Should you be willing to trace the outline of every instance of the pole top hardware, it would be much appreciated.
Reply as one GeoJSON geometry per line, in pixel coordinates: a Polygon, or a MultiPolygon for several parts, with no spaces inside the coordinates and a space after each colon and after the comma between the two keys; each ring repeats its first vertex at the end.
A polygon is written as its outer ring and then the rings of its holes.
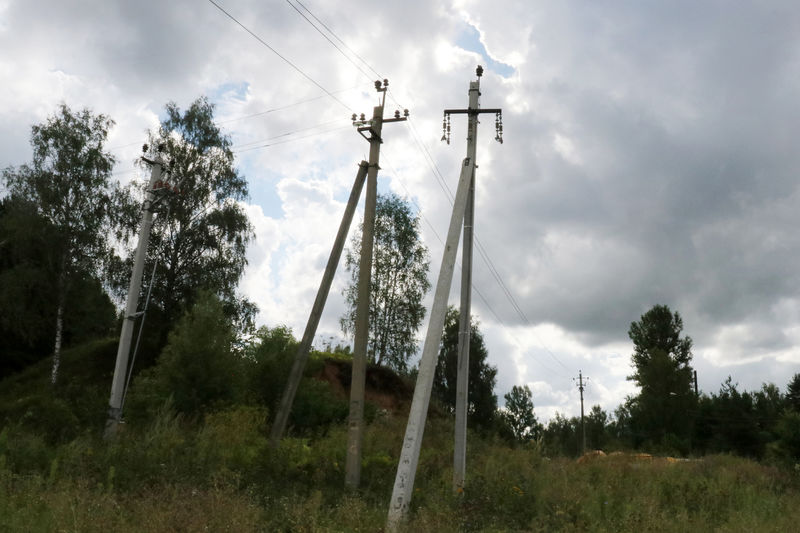
{"type": "MultiPolygon", "coordinates": [[[[151,159],[142,154],[141,160],[150,165],[160,165],[162,169],[162,178],[150,183],[150,191],[159,196],[154,199],[154,204],[158,204],[167,193],[177,194],[181,194],[182,192],[178,184],[173,183],[168,177],[170,169],[162,159],[162,154],[167,147],[164,143],[157,144],[157,153],[155,159],[151,159]]],[[[149,150],[149,146],[145,143],[142,148],[145,153],[149,150]]]]}
{"type": "MultiPolygon", "coordinates": [[[[483,109],[471,107],[467,109],[445,109],[444,112],[442,127],[443,134],[441,140],[450,144],[450,136],[451,130],[450,119],[450,115],[455,114],[467,114],[470,116],[475,116],[486,113],[495,113],[495,119],[496,133],[495,140],[500,143],[503,144],[502,108],[483,109]]],[[[480,78],[485,70],[479,64],[476,69],[476,73],[479,79],[475,82],[470,82],[470,92],[477,90],[480,84],[480,78]]],[[[477,93],[480,97],[480,92],[477,93]]]]}
{"type": "Polygon", "coordinates": [[[496,133],[495,140],[501,144],[503,144],[503,134],[502,113],[502,109],[496,108],[490,109],[448,109],[444,110],[442,128],[443,133],[441,140],[450,144],[450,135],[451,131],[450,116],[453,114],[462,114],[475,115],[491,113],[495,113],[495,119],[496,133]]]}
{"type": "Polygon", "coordinates": [[[388,83],[389,85],[388,79],[383,79],[385,80],[375,80],[374,84],[376,91],[381,92],[385,92],[388,88],[388,83]]]}
{"type": "MultiPolygon", "coordinates": [[[[401,116],[400,110],[395,110],[393,118],[383,118],[379,115],[375,116],[371,119],[367,119],[364,113],[358,115],[354,112],[351,116],[352,125],[356,127],[359,134],[368,141],[375,139],[382,141],[376,130],[379,123],[406,121],[410,114],[408,109],[404,109],[401,116]],[[364,133],[369,131],[369,137],[364,133]]],[[[383,93],[383,100],[380,106],[376,108],[375,114],[379,108],[381,115],[385,102],[385,97],[389,84],[388,79],[376,80],[374,83],[375,90],[383,93]]]]}

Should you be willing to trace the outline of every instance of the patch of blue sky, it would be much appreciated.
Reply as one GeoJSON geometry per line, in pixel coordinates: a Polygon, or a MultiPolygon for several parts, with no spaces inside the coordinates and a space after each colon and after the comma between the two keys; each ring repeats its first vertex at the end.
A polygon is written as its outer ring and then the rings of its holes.
{"type": "Polygon", "coordinates": [[[282,178],[282,176],[263,167],[254,165],[249,158],[241,159],[237,159],[237,166],[240,172],[248,180],[250,198],[249,203],[260,206],[265,216],[275,219],[279,219],[283,218],[285,214],[282,207],[282,202],[277,191],[277,184],[282,178]]]}
{"type": "Polygon", "coordinates": [[[505,78],[511,77],[515,71],[514,67],[496,60],[489,56],[484,45],[480,39],[480,33],[476,27],[470,24],[465,22],[464,28],[456,40],[456,45],[465,50],[477,53],[482,56],[485,62],[485,68],[492,71],[505,78]]]}
{"type": "Polygon", "coordinates": [[[245,101],[249,88],[249,83],[244,81],[240,82],[230,82],[219,85],[209,91],[208,97],[211,102],[217,105],[219,105],[232,100],[245,101]]]}

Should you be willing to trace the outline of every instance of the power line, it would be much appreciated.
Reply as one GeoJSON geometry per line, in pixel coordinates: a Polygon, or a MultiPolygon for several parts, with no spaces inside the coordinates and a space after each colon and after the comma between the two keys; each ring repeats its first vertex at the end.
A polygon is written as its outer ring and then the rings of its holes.
{"type": "MultiPolygon", "coordinates": [[[[220,125],[268,114],[293,107],[295,106],[325,98],[326,94],[314,97],[289,104],[242,116],[215,122],[216,125],[220,125]]],[[[107,148],[108,151],[113,151],[148,142],[146,138],[142,141],[138,141],[129,143],[123,145],[119,145],[107,148]]],[[[337,94],[353,90],[361,86],[355,86],[346,89],[342,89],[333,92],[337,94]]],[[[253,143],[245,143],[249,145],[253,143]]]]}
{"type": "MultiPolygon", "coordinates": [[[[366,73],[363,69],[341,50],[337,44],[335,43],[315,25],[311,22],[312,21],[296,7],[290,0],[285,1],[301,16],[337,50],[344,57],[352,64],[368,79],[370,79],[370,75],[366,73]]],[[[330,33],[330,30],[323,24],[323,25],[330,33]]],[[[309,10],[303,6],[307,11],[311,14],[309,10]]],[[[315,20],[319,20],[315,16],[315,20]]]]}
{"type": "Polygon", "coordinates": [[[343,107],[349,111],[352,110],[333,94],[301,69],[271,46],[259,36],[243,24],[235,17],[223,8],[214,0],[207,0],[229,18],[281,59],[293,68],[304,77],[315,85],[343,107]]]}
{"type": "Polygon", "coordinates": [[[261,143],[279,138],[289,136],[301,132],[315,129],[337,123],[341,123],[343,119],[337,119],[321,123],[316,125],[298,129],[267,138],[240,144],[237,144],[234,148],[238,151],[245,147],[261,143]]]}
{"type": "MultiPolygon", "coordinates": [[[[215,122],[219,125],[255,117],[290,108],[295,106],[325,98],[326,95],[320,95],[315,97],[299,101],[289,104],[269,109],[251,114],[215,122]]],[[[333,94],[339,94],[353,90],[362,86],[358,85],[344,89],[333,91],[333,94]]]]}
{"type": "Polygon", "coordinates": [[[303,3],[298,0],[294,0],[305,10],[321,25],[349,51],[365,65],[379,78],[383,79],[382,75],[378,73],[375,69],[344,41],[336,35],[337,34],[326,25],[307,8],[303,3]]]}
{"type": "Polygon", "coordinates": [[[260,149],[278,145],[283,144],[294,141],[308,138],[323,134],[339,131],[352,127],[348,125],[349,126],[344,126],[321,131],[302,136],[284,140],[278,142],[270,143],[259,146],[250,147],[238,150],[233,150],[233,153],[240,153],[260,149]]]}

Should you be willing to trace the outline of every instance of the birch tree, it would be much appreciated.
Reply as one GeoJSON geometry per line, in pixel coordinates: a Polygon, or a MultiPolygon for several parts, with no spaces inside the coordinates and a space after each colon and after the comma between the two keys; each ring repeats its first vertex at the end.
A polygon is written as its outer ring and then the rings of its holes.
{"type": "Polygon", "coordinates": [[[119,188],[110,179],[115,157],[103,150],[108,132],[114,122],[105,115],[95,115],[88,108],[74,112],[62,102],[57,112],[41,124],[32,126],[31,143],[33,150],[32,162],[16,168],[8,167],[3,172],[3,177],[10,196],[30,203],[59,236],[50,250],[53,263],[54,281],[53,305],[56,310],[51,381],[54,385],[58,379],[65,312],[69,306],[66,297],[73,279],[85,273],[97,274],[108,255],[110,237],[115,234],[116,219],[113,207],[119,188]]]}
{"type": "MultiPolygon", "coordinates": [[[[408,202],[393,194],[377,197],[369,319],[370,328],[367,351],[369,360],[375,364],[389,366],[399,371],[407,370],[408,361],[417,349],[416,333],[424,319],[425,309],[421,302],[430,285],[427,276],[429,268],[428,251],[421,241],[419,233],[419,216],[413,213],[408,202]]],[[[349,335],[354,334],[357,297],[358,269],[360,254],[361,232],[357,230],[346,253],[345,267],[352,279],[344,294],[348,309],[340,321],[344,334],[349,335]]]]}

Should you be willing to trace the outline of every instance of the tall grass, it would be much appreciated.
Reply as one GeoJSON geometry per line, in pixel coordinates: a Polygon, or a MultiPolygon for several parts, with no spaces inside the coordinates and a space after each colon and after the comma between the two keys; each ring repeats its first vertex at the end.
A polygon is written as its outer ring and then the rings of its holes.
{"type": "MultiPolygon", "coordinates": [[[[345,431],[336,399],[325,383],[310,389],[297,420],[323,429],[296,433],[305,436],[285,438],[277,450],[269,448],[267,438],[268,411],[261,405],[235,405],[190,416],[179,415],[168,401],[138,424],[126,425],[116,440],[109,443],[100,438],[115,341],[101,341],[64,352],[64,366],[74,365],[74,380],[64,380],[54,392],[35,384],[47,384],[47,361],[2,382],[0,393],[0,531],[120,531],[225,531],[250,532],[380,531],[384,526],[406,421],[404,414],[375,409],[364,438],[361,484],[359,491],[344,491],[345,431]]],[[[569,459],[545,457],[537,446],[509,448],[507,442],[471,433],[468,442],[467,484],[462,495],[451,492],[453,425],[449,417],[432,409],[424,437],[408,529],[413,532],[588,531],[607,532],[676,531],[795,531],[800,520],[800,474],[794,470],[781,469],[730,456],[713,456],[681,463],[611,455],[583,465],[569,459]]]]}
{"type": "MultiPolygon", "coordinates": [[[[378,531],[383,528],[405,421],[402,416],[381,415],[369,426],[365,439],[361,491],[345,492],[342,484],[346,429],[339,425],[318,439],[285,439],[278,450],[269,449],[265,435],[265,410],[240,406],[208,415],[202,422],[188,423],[166,406],[146,428],[130,428],[114,443],[106,444],[95,435],[84,434],[64,444],[52,445],[21,425],[7,426],[0,435],[0,531],[317,531],[378,531]]],[[[433,418],[426,430],[408,531],[596,531],[600,532],[683,531],[792,531],[800,518],[800,481],[795,473],[728,456],[714,456],[695,461],[673,463],[661,460],[638,460],[627,456],[607,457],[583,465],[567,459],[547,459],[535,448],[511,448],[500,442],[469,435],[468,482],[464,494],[451,494],[452,424],[448,419],[433,418]]]]}

